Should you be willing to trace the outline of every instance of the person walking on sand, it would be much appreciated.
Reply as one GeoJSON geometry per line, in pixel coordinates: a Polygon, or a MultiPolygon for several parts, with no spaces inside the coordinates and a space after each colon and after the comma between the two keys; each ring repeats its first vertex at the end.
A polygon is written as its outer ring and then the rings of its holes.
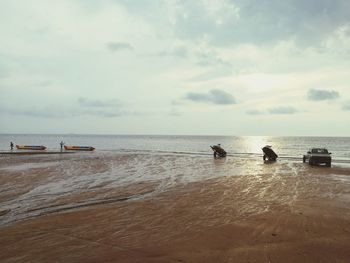
{"type": "Polygon", "coordinates": [[[60,143],[60,150],[63,151],[64,142],[62,140],[60,143]]]}
{"type": "Polygon", "coordinates": [[[14,144],[11,140],[10,145],[10,147],[11,151],[12,151],[14,147],[14,144]]]}

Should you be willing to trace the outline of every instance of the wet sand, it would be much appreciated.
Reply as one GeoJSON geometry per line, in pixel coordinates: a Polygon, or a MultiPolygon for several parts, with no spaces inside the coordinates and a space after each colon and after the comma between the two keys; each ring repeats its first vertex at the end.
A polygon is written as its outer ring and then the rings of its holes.
{"type": "Polygon", "coordinates": [[[209,157],[128,154],[86,155],[77,156],[39,157],[8,157],[0,160],[0,225],[0,262],[243,262],[350,262],[350,169],[337,166],[331,168],[313,167],[297,162],[282,161],[272,164],[263,164],[260,160],[248,159],[213,160],[209,157]]]}

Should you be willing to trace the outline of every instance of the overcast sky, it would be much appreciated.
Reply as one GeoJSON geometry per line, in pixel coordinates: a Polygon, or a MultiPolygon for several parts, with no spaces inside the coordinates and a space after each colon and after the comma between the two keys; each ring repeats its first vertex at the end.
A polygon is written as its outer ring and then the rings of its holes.
{"type": "Polygon", "coordinates": [[[103,134],[181,134],[218,135],[308,135],[349,136],[350,132],[350,1],[346,0],[202,0],[192,1],[158,0],[102,1],[82,0],[32,1],[0,0],[0,133],[80,133],[103,134]]]}

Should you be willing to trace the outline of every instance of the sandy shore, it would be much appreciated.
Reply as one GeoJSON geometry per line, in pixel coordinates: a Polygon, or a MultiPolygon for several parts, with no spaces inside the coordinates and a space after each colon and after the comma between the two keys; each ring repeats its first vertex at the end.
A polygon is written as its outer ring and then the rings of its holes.
{"type": "Polygon", "coordinates": [[[204,157],[137,155],[130,155],[63,157],[23,157],[17,160],[12,157],[0,159],[1,204],[0,215],[1,225],[0,232],[0,262],[299,262],[350,262],[350,169],[335,166],[331,168],[313,167],[301,163],[283,162],[265,165],[260,160],[246,159],[214,160],[204,157]],[[69,188],[71,183],[80,186],[76,188],[69,188]],[[58,184],[61,188],[52,192],[58,184]],[[121,180],[123,174],[129,175],[121,180]]]}

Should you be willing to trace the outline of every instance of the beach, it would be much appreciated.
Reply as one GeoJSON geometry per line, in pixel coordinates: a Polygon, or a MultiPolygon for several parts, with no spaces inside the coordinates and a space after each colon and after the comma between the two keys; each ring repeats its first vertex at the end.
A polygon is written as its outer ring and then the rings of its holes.
{"type": "Polygon", "coordinates": [[[95,152],[69,155],[15,156],[2,156],[0,160],[0,228],[1,262],[245,262],[347,262],[350,258],[350,168],[336,164],[329,168],[304,164],[300,161],[282,160],[267,164],[260,158],[236,158],[231,156],[221,159],[214,159],[210,156],[187,154],[116,152],[101,153],[95,152]]]}

